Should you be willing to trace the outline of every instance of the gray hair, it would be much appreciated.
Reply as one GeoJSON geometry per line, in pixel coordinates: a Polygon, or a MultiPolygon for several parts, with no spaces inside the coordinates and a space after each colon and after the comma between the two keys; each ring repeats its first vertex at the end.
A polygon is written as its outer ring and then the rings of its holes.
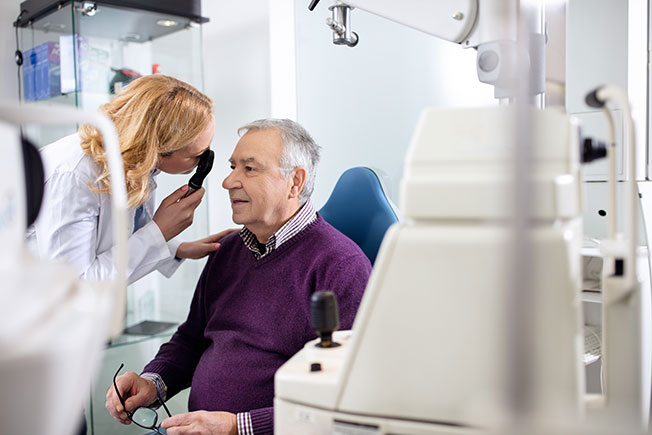
{"type": "Polygon", "coordinates": [[[285,179],[289,178],[296,167],[303,167],[306,171],[306,180],[303,188],[299,195],[299,199],[302,205],[309,199],[312,194],[314,188],[316,171],[316,167],[320,159],[320,146],[316,144],[308,132],[300,125],[294,121],[287,119],[261,119],[249,123],[243,126],[238,129],[238,134],[242,136],[251,130],[261,130],[274,129],[279,130],[284,146],[279,161],[281,174],[285,179]]]}

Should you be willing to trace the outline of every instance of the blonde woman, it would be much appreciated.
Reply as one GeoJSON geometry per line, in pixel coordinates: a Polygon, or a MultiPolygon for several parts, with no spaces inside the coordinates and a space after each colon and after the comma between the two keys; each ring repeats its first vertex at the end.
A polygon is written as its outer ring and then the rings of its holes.
{"type": "MultiPolygon", "coordinates": [[[[100,109],[114,122],[118,135],[124,166],[129,211],[128,280],[130,284],[156,269],[168,277],[179,267],[182,258],[202,258],[219,247],[218,241],[227,231],[193,242],[182,243],[174,238],[192,223],[194,213],[204,194],[203,187],[179,202],[189,188],[186,184],[164,199],[155,211],[156,174],[162,171],[171,174],[190,173],[197,166],[200,155],[210,147],[214,129],[213,103],[210,99],[188,84],[168,76],[150,75],[134,81],[100,109]]],[[[100,133],[93,127],[83,124],[78,132],[46,146],[42,151],[45,170],[45,198],[39,217],[28,233],[28,239],[42,257],[64,259],[76,266],[82,279],[106,279],[114,274],[109,177],[107,161],[100,133]]]]}

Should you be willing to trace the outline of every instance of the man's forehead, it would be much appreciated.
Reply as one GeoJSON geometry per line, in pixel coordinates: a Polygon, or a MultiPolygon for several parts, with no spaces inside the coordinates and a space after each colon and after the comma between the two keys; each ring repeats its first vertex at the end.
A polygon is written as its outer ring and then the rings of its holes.
{"type": "Polygon", "coordinates": [[[274,157],[275,161],[282,150],[282,142],[280,134],[276,129],[267,129],[263,130],[251,130],[241,137],[237,144],[229,161],[245,163],[254,162],[262,162],[274,157]]]}
{"type": "Polygon", "coordinates": [[[267,129],[255,129],[247,131],[241,138],[239,142],[243,143],[268,146],[271,144],[279,144],[283,141],[281,139],[281,134],[279,130],[272,128],[267,129]]]}

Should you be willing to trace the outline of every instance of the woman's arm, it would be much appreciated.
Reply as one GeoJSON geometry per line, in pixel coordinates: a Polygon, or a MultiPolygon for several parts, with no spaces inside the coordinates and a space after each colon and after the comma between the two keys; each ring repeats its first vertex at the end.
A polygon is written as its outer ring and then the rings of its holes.
{"type": "MultiPolygon", "coordinates": [[[[90,190],[86,181],[73,172],[61,172],[52,175],[46,185],[46,197],[35,227],[39,253],[43,257],[65,260],[77,268],[83,279],[111,279],[115,273],[113,240],[103,243],[108,247],[103,250],[100,246],[103,238],[111,237],[112,230],[107,213],[108,201],[102,201],[103,195],[90,190]]],[[[174,254],[155,222],[149,222],[128,238],[128,261],[127,272],[128,282],[131,283],[154,270],[164,261],[174,259],[174,254]]],[[[174,263],[168,263],[168,273],[174,272],[174,263]]]]}

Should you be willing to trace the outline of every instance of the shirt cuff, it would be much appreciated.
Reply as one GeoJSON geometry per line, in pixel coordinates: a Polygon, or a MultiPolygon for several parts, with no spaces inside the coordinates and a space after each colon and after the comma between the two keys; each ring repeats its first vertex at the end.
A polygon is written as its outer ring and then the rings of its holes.
{"type": "MultiPolygon", "coordinates": [[[[161,377],[158,373],[149,372],[145,372],[139,376],[143,378],[151,381],[155,384],[157,391],[157,395],[158,395],[157,399],[155,403],[158,403],[158,397],[160,397],[162,401],[166,401],[167,387],[161,377]]],[[[159,402],[158,408],[161,404],[159,402]]]]}
{"type": "Polygon", "coordinates": [[[152,237],[156,244],[161,246],[161,249],[167,254],[156,264],[156,269],[166,277],[169,279],[172,275],[179,267],[183,261],[182,259],[176,259],[176,253],[178,248],[182,241],[174,239],[174,238],[166,242],[159,227],[154,221],[150,221],[145,227],[149,227],[151,232],[154,233],[152,237]]]}
{"type": "Polygon", "coordinates": [[[251,425],[256,435],[274,435],[274,409],[272,406],[267,408],[262,408],[251,410],[249,412],[251,419],[251,425]]]}
{"type": "Polygon", "coordinates": [[[178,238],[174,238],[166,242],[170,252],[171,256],[175,258],[178,262],[183,260],[175,256],[179,247],[182,242],[183,241],[176,239],[178,238]]]}
{"type": "Polygon", "coordinates": [[[236,418],[237,416],[237,423],[238,435],[254,435],[251,419],[251,416],[249,412],[244,412],[240,413],[237,413],[236,418]]]}

